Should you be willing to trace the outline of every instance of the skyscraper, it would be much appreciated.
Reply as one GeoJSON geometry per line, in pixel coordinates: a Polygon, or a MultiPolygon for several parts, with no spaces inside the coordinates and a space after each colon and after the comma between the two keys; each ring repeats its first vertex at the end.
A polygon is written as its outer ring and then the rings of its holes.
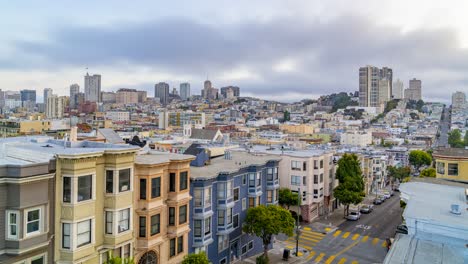
{"type": "Polygon", "coordinates": [[[393,83],[392,94],[392,95],[394,99],[403,99],[404,97],[404,86],[403,82],[399,79],[398,79],[393,83]]]}
{"type": "Polygon", "coordinates": [[[217,89],[213,87],[212,88],[212,84],[210,80],[206,80],[204,83],[204,88],[202,91],[202,97],[206,99],[218,99],[218,89],[217,89]]]}
{"type": "Polygon", "coordinates": [[[181,83],[180,86],[180,91],[179,91],[181,99],[184,100],[188,100],[186,99],[190,98],[191,94],[190,88],[190,84],[186,82],[187,83],[181,83]]]}
{"type": "Polygon", "coordinates": [[[52,96],[53,92],[54,91],[50,88],[44,88],[43,93],[43,101],[46,105],[47,101],[47,98],[51,96],[52,96]]]}
{"type": "Polygon", "coordinates": [[[48,118],[55,119],[63,118],[64,110],[66,103],[66,96],[61,96],[53,95],[47,98],[46,109],[46,115],[48,118]]]}
{"type": "Polygon", "coordinates": [[[452,106],[453,108],[457,108],[462,107],[465,103],[466,105],[466,96],[464,92],[458,91],[452,94],[452,106]]]}
{"type": "Polygon", "coordinates": [[[77,101],[77,95],[80,91],[80,86],[77,84],[73,84],[71,85],[70,86],[70,107],[72,108],[76,108],[78,104],[77,101]]]}
{"type": "Polygon", "coordinates": [[[159,98],[160,99],[160,103],[164,105],[167,105],[169,100],[169,84],[168,84],[164,82],[159,82],[159,83],[155,85],[155,97],[159,98]]]}
{"type": "Polygon", "coordinates": [[[409,88],[405,90],[405,96],[404,94],[405,99],[409,100],[413,100],[417,101],[422,99],[422,84],[421,80],[416,80],[418,79],[414,78],[413,79],[409,81],[409,88]]]}
{"type": "Polygon", "coordinates": [[[24,102],[28,101],[31,102],[36,103],[36,91],[34,90],[22,90],[20,91],[21,97],[21,101],[24,102]]]}
{"type": "Polygon", "coordinates": [[[390,99],[392,92],[392,69],[385,67],[381,69],[377,67],[371,66],[367,66],[359,68],[359,105],[363,107],[382,107],[382,104],[385,104],[390,99]]]}
{"type": "Polygon", "coordinates": [[[91,76],[87,73],[86,73],[84,81],[85,97],[85,101],[96,102],[100,102],[102,101],[101,92],[101,75],[97,75],[97,74],[91,76]]]}
{"type": "Polygon", "coordinates": [[[226,87],[222,87],[220,90],[221,95],[225,98],[227,98],[227,91],[228,89],[232,89],[233,93],[234,98],[235,97],[239,97],[240,95],[240,88],[236,86],[228,86],[226,87]]]}

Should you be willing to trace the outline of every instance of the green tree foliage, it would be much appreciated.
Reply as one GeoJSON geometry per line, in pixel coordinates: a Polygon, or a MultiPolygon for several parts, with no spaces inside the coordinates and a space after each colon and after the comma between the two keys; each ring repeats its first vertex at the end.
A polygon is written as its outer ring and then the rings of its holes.
{"type": "Polygon", "coordinates": [[[299,204],[299,194],[297,193],[293,193],[290,189],[286,188],[283,188],[279,189],[279,201],[278,201],[281,206],[286,207],[289,211],[290,206],[299,204]]]}
{"type": "Polygon", "coordinates": [[[414,150],[409,153],[409,160],[410,164],[414,166],[416,169],[416,171],[419,171],[420,167],[424,165],[425,165],[429,166],[432,162],[432,157],[426,152],[422,150],[414,150]]]}
{"type": "Polygon", "coordinates": [[[107,253],[108,259],[107,261],[103,262],[103,264],[135,264],[134,260],[132,257],[126,258],[115,257],[113,256],[113,252],[109,250],[107,253]]]}
{"type": "Polygon", "coordinates": [[[205,252],[201,251],[203,252],[189,254],[185,256],[182,262],[182,264],[208,264],[210,263],[208,258],[205,253],[205,252]]]}
{"type": "Polygon", "coordinates": [[[436,176],[436,171],[435,169],[431,167],[432,168],[427,168],[421,171],[420,176],[421,177],[430,177],[435,178],[436,176]]]}
{"type": "Polygon", "coordinates": [[[405,178],[410,176],[411,171],[410,167],[399,167],[389,166],[388,169],[388,175],[392,180],[398,179],[400,182],[405,178]]]}
{"type": "Polygon", "coordinates": [[[410,115],[411,119],[415,120],[419,120],[419,118],[418,114],[412,112],[411,114],[410,112],[410,115]]]}
{"type": "Polygon", "coordinates": [[[386,105],[384,109],[384,112],[385,114],[396,108],[398,104],[399,100],[400,99],[394,99],[386,103],[386,105]]]}
{"type": "MultiPolygon", "coordinates": [[[[462,148],[464,147],[464,143],[461,138],[461,133],[459,129],[454,129],[448,133],[448,141],[449,145],[453,148],[462,148]]],[[[465,142],[467,138],[465,134],[465,142]]]]}
{"type": "Polygon", "coordinates": [[[334,191],[334,196],[341,201],[340,202],[346,206],[345,215],[349,214],[348,213],[350,204],[357,204],[363,201],[364,193],[364,183],[362,177],[362,173],[359,161],[355,154],[344,154],[338,162],[338,168],[337,166],[336,176],[339,181],[339,185],[334,191]]]}
{"type": "Polygon", "coordinates": [[[411,100],[407,103],[406,108],[409,109],[414,109],[420,111],[418,112],[422,112],[422,109],[424,105],[424,101],[422,100],[414,101],[416,100],[411,100]]]}
{"type": "Polygon", "coordinates": [[[260,205],[249,209],[248,209],[243,228],[244,232],[261,238],[264,246],[264,256],[268,258],[268,246],[271,244],[273,236],[282,233],[292,237],[294,228],[295,222],[289,211],[277,205],[267,205],[269,206],[260,205]]]}
{"type": "Polygon", "coordinates": [[[284,111],[283,116],[283,120],[284,122],[289,121],[290,121],[290,112],[288,111],[284,111]]]}

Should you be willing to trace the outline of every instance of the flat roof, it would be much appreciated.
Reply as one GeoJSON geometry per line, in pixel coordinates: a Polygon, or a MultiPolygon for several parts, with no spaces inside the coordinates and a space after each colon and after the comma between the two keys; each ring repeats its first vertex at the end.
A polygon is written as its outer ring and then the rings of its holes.
{"type": "Polygon", "coordinates": [[[462,158],[467,158],[468,160],[468,149],[458,148],[442,148],[434,151],[433,155],[436,156],[444,156],[462,158]]]}
{"type": "Polygon", "coordinates": [[[143,154],[137,155],[136,158],[135,163],[137,164],[148,165],[154,165],[158,164],[167,163],[171,161],[187,161],[192,160],[196,157],[195,156],[182,154],[163,152],[155,151],[150,151],[150,152],[143,154]]]}
{"type": "Polygon", "coordinates": [[[300,149],[298,150],[286,149],[282,152],[281,147],[268,148],[270,147],[257,145],[251,149],[251,152],[256,153],[262,153],[280,156],[281,155],[283,155],[295,157],[300,157],[304,158],[311,157],[318,157],[326,154],[330,154],[334,152],[333,151],[329,149],[300,149]]]}
{"type": "Polygon", "coordinates": [[[221,173],[234,173],[240,170],[240,169],[254,165],[263,165],[269,161],[278,161],[282,159],[277,156],[273,155],[259,154],[252,154],[247,152],[241,151],[231,151],[231,159],[226,159],[222,156],[217,158],[212,158],[209,164],[202,167],[191,166],[191,178],[196,179],[208,179],[217,177],[221,173]]]}

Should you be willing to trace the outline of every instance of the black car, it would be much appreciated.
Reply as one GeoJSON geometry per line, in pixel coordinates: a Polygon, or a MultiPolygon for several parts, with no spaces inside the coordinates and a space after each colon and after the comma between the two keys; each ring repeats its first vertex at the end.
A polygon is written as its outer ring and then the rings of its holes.
{"type": "Polygon", "coordinates": [[[408,234],[408,227],[405,225],[399,225],[398,227],[397,225],[396,232],[397,233],[404,234],[408,234]]]}

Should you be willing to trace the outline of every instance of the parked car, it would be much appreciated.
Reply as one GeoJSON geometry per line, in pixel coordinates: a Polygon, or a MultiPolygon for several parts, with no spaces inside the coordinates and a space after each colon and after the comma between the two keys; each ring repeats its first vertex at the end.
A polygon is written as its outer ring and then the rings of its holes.
{"type": "Polygon", "coordinates": [[[396,231],[395,233],[406,234],[408,234],[408,229],[406,225],[402,224],[402,225],[397,226],[396,231]]]}
{"type": "Polygon", "coordinates": [[[383,201],[378,197],[376,197],[375,199],[374,197],[373,204],[378,205],[382,204],[383,201]]]}
{"type": "Polygon", "coordinates": [[[373,211],[373,206],[368,204],[363,204],[360,209],[361,214],[362,213],[366,213],[365,214],[369,213],[373,211]]]}
{"type": "Polygon", "coordinates": [[[349,213],[347,217],[348,220],[352,220],[355,221],[359,219],[360,219],[361,215],[362,214],[358,211],[353,211],[349,212],[349,213]]]}
{"type": "Polygon", "coordinates": [[[390,192],[388,191],[384,191],[381,193],[382,197],[383,195],[385,199],[389,199],[391,196],[390,192]]]}

